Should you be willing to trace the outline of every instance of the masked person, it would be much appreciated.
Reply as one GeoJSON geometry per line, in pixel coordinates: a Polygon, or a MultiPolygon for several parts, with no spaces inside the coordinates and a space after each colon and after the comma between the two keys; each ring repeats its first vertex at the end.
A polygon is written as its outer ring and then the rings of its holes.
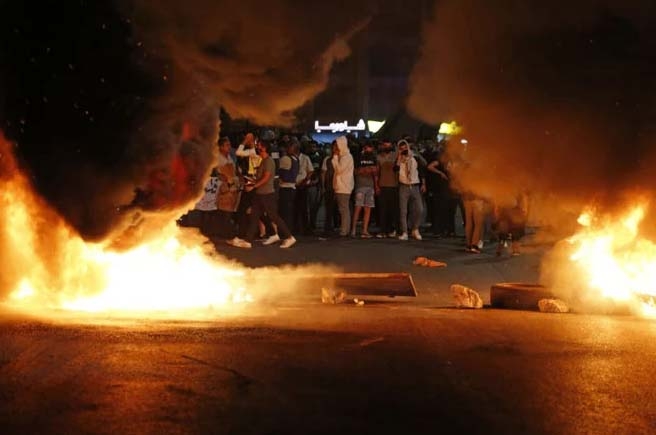
{"type": "Polygon", "coordinates": [[[399,184],[399,202],[400,230],[399,240],[408,240],[408,224],[410,219],[411,236],[417,240],[423,240],[419,231],[419,227],[423,211],[423,204],[422,195],[426,190],[426,185],[424,177],[420,173],[420,167],[419,163],[409,148],[409,143],[405,140],[398,141],[398,152],[395,164],[394,169],[398,174],[399,184]],[[410,207],[410,213],[408,217],[408,207],[410,207]]]}
{"type": "Polygon", "coordinates": [[[274,187],[274,181],[276,169],[274,160],[270,156],[272,146],[270,142],[266,141],[261,141],[256,147],[259,155],[262,160],[258,168],[254,182],[245,187],[245,191],[254,191],[253,201],[248,230],[245,240],[236,237],[228,241],[230,245],[242,248],[252,248],[252,242],[257,234],[258,230],[258,223],[261,217],[266,213],[273,223],[277,226],[278,234],[273,235],[274,243],[282,239],[281,248],[289,248],[295,244],[296,240],[292,235],[287,226],[278,213],[278,203],[274,187]]]}
{"type": "Polygon", "coordinates": [[[354,186],[354,161],[349,149],[346,136],[341,136],[336,139],[337,146],[331,159],[332,166],[334,170],[333,184],[336,201],[340,216],[340,236],[345,237],[349,235],[351,219],[350,212],[350,199],[354,186]]]}

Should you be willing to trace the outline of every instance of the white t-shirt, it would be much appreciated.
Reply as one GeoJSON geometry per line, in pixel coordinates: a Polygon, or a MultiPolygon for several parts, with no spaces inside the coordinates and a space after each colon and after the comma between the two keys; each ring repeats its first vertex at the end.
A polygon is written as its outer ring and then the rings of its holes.
{"type": "Polygon", "coordinates": [[[208,211],[212,211],[217,210],[217,194],[219,185],[219,181],[218,177],[211,176],[206,183],[204,189],[204,194],[195,206],[195,210],[208,211]]]}
{"type": "Polygon", "coordinates": [[[310,174],[314,171],[314,167],[312,164],[311,159],[306,155],[300,152],[299,157],[299,171],[296,180],[297,184],[298,183],[304,180],[310,174]]]}

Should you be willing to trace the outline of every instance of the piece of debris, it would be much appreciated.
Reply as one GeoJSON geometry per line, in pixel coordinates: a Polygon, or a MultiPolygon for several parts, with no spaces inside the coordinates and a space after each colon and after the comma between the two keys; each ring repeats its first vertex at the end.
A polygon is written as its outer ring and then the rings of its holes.
{"type": "Polygon", "coordinates": [[[416,257],[413,262],[414,266],[415,265],[434,268],[442,268],[447,266],[448,265],[444,262],[439,261],[431,259],[426,257],[420,256],[421,257],[416,257]]]}
{"type": "Polygon", "coordinates": [[[472,308],[479,309],[483,307],[483,302],[480,296],[477,292],[472,289],[462,285],[458,284],[453,284],[450,288],[456,302],[457,307],[462,308],[472,308]]]}
{"type": "Polygon", "coordinates": [[[321,290],[321,297],[322,303],[327,304],[336,304],[343,303],[346,299],[346,293],[343,291],[338,291],[323,287],[321,290]]]}
{"type": "Polygon", "coordinates": [[[541,299],[538,303],[539,311],[547,313],[565,313],[569,312],[569,308],[565,302],[561,300],[557,299],[541,299]]]}

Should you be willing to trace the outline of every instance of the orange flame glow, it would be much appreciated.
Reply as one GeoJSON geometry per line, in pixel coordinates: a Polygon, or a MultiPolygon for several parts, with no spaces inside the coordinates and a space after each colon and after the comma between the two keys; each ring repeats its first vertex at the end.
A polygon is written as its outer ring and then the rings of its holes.
{"type": "Polygon", "coordinates": [[[7,306],[27,312],[41,314],[68,310],[97,313],[167,315],[193,311],[196,315],[200,309],[226,312],[254,299],[246,292],[245,283],[248,270],[242,266],[208,253],[203,244],[205,240],[197,234],[185,234],[173,223],[160,231],[158,237],[126,251],[118,252],[109,249],[107,244],[85,242],[33,191],[30,183],[17,166],[8,143],[0,137],[0,251],[3,261],[0,277],[0,296],[4,295],[7,306]]]}
{"type": "Polygon", "coordinates": [[[568,240],[573,252],[569,258],[577,268],[577,275],[586,291],[591,292],[595,297],[638,307],[639,314],[646,316],[656,316],[654,301],[656,294],[656,244],[640,235],[640,225],[645,216],[648,204],[644,203],[635,206],[619,219],[596,216],[592,210],[584,213],[577,219],[582,229],[568,240]]]}

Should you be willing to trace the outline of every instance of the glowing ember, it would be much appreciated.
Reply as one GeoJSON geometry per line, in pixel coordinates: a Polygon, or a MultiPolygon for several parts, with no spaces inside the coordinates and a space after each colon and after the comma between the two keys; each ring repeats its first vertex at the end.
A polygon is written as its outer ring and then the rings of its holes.
{"type": "Polygon", "coordinates": [[[645,215],[646,204],[636,206],[620,219],[600,218],[590,211],[581,215],[578,221],[583,228],[568,240],[574,251],[569,257],[579,269],[584,287],[598,296],[614,301],[625,302],[631,305],[635,303],[640,307],[640,314],[647,316],[656,316],[656,308],[653,297],[656,296],[656,244],[640,236],[639,227],[645,215]]]}

